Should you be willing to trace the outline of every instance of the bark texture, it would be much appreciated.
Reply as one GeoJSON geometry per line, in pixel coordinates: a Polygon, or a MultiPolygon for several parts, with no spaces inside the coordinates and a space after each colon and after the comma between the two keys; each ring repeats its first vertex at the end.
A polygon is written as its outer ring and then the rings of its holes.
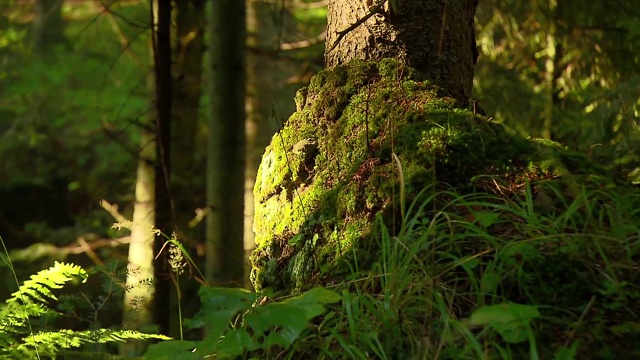
{"type": "Polygon", "coordinates": [[[473,80],[473,67],[479,54],[476,48],[474,29],[474,18],[478,0],[389,0],[385,2],[370,0],[342,0],[329,2],[327,41],[327,48],[325,52],[325,66],[329,69],[355,58],[366,60],[380,60],[386,58],[393,58],[414,68],[429,80],[445,89],[461,106],[466,106],[471,95],[473,80]],[[355,24],[370,15],[367,20],[356,26],[355,24]]]}

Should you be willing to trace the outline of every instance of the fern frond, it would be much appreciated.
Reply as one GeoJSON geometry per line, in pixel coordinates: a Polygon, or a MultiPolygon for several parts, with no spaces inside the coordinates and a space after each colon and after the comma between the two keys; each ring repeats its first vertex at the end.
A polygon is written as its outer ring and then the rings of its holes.
{"type": "Polygon", "coordinates": [[[55,262],[54,266],[48,269],[40,271],[22,284],[17,291],[12,294],[10,298],[6,301],[6,305],[0,309],[0,333],[21,333],[20,327],[24,327],[30,317],[37,317],[45,315],[50,310],[47,304],[47,300],[57,300],[51,289],[61,288],[65,283],[79,279],[84,281],[88,276],[85,270],[77,265],[55,262]]]}
{"type": "Polygon", "coordinates": [[[39,272],[26,281],[11,297],[0,310],[0,359],[35,358],[37,348],[37,356],[54,357],[66,350],[80,347],[87,344],[100,344],[112,342],[124,342],[130,340],[170,340],[167,336],[153,334],[149,334],[131,330],[112,330],[106,329],[79,331],[67,330],[30,332],[29,319],[52,314],[53,310],[48,307],[48,300],[58,300],[51,290],[61,288],[67,283],[78,280],[85,281],[88,276],[87,272],[77,265],[56,262],[53,267],[39,272]]]}
{"type": "Polygon", "coordinates": [[[7,301],[7,305],[18,301],[23,304],[38,304],[45,305],[48,300],[58,300],[50,289],[58,289],[68,282],[80,279],[84,282],[88,276],[87,272],[78,265],[56,262],[51,268],[43,270],[31,276],[29,280],[25,281],[18,291],[14,292],[11,296],[7,301]]]}
{"type": "MultiPolygon", "coordinates": [[[[68,282],[78,280],[84,281],[88,276],[85,270],[76,265],[56,262],[51,268],[39,272],[23,283],[11,296],[0,309],[0,358],[15,358],[15,349],[19,346],[27,346],[23,337],[31,333],[29,319],[51,314],[52,310],[48,306],[48,300],[57,300],[51,289],[58,289],[68,282]]],[[[52,342],[51,346],[59,345],[52,342]]]]}
{"type": "Polygon", "coordinates": [[[137,340],[141,341],[152,340],[171,340],[167,337],[162,335],[144,333],[131,330],[118,330],[101,329],[97,330],[76,331],[70,330],[44,331],[25,337],[20,344],[8,349],[4,349],[0,350],[0,356],[5,351],[26,356],[30,355],[33,351],[33,349],[37,348],[41,356],[54,356],[68,349],[78,348],[86,344],[101,344],[115,342],[124,342],[130,340],[137,340]]]}

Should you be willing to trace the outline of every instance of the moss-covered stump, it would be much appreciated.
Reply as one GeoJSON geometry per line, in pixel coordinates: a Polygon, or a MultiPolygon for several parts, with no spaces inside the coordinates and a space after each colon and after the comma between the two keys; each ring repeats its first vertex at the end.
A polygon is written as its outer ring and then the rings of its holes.
{"type": "Polygon", "coordinates": [[[412,70],[393,60],[376,62],[356,61],[316,75],[308,87],[299,91],[296,97],[297,110],[274,137],[264,153],[255,185],[255,236],[257,246],[252,256],[252,280],[257,290],[271,289],[276,292],[294,293],[315,285],[339,281],[349,269],[365,267],[376,254],[370,236],[376,214],[381,213],[390,230],[398,227],[402,215],[401,198],[408,205],[424,188],[450,186],[460,193],[490,191],[497,182],[513,189],[527,182],[569,174],[591,174],[600,172],[579,155],[568,152],[555,143],[526,139],[512,135],[501,125],[454,106],[454,100],[446,97],[412,70]]]}

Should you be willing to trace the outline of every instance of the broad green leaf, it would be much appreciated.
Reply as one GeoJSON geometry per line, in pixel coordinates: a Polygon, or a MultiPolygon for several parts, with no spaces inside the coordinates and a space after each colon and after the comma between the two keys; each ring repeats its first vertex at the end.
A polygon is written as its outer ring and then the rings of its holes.
{"type": "Polygon", "coordinates": [[[541,316],[536,307],[528,305],[514,304],[501,304],[484,306],[475,311],[471,316],[470,324],[478,326],[489,326],[498,332],[504,340],[510,343],[517,343],[527,341],[527,331],[530,330],[530,321],[541,316]]]}
{"type": "Polygon", "coordinates": [[[475,218],[481,226],[485,228],[489,227],[498,221],[500,215],[499,213],[487,212],[473,212],[473,214],[475,218]]]}
{"type": "Polygon", "coordinates": [[[205,340],[197,345],[197,353],[202,355],[214,353],[225,356],[239,356],[245,352],[260,349],[266,349],[273,346],[288,348],[297,340],[302,332],[308,328],[310,320],[326,311],[324,304],[340,301],[340,296],[334,292],[323,288],[316,288],[300,295],[281,302],[252,307],[256,298],[256,294],[240,289],[216,288],[202,288],[200,292],[203,305],[198,317],[201,326],[207,325],[209,331],[205,340]],[[234,316],[246,310],[241,327],[231,329],[230,322],[234,316]]]}
{"type": "Polygon", "coordinates": [[[295,235],[288,241],[288,245],[293,246],[297,245],[297,244],[303,239],[302,234],[299,233],[295,235]]]}
{"type": "Polygon", "coordinates": [[[236,329],[229,331],[217,345],[217,355],[234,356],[239,356],[246,350],[254,350],[258,348],[255,346],[257,334],[252,337],[245,329],[241,328],[242,329],[236,329]]]}
{"type": "Polygon", "coordinates": [[[249,328],[256,339],[264,339],[262,344],[256,343],[256,348],[263,347],[269,347],[275,345],[287,348],[293,344],[293,343],[308,326],[309,322],[314,316],[310,317],[305,309],[300,307],[281,303],[273,303],[258,308],[245,316],[245,327],[238,331],[246,331],[245,328],[249,328]]]}
{"type": "Polygon", "coordinates": [[[576,358],[578,346],[579,346],[580,341],[574,341],[569,347],[563,346],[556,352],[556,354],[554,358],[556,360],[573,360],[576,358]]]}
{"type": "Polygon", "coordinates": [[[304,293],[292,298],[283,301],[282,303],[301,305],[314,304],[318,303],[323,304],[335,303],[341,300],[340,295],[333,291],[321,287],[317,287],[304,293]]]}
{"type": "Polygon", "coordinates": [[[222,288],[202,287],[199,292],[202,304],[200,311],[196,317],[201,321],[198,325],[206,325],[208,330],[207,339],[219,339],[230,325],[230,321],[240,312],[251,308],[256,299],[256,294],[244,289],[234,288],[222,288]]]}
{"type": "Polygon", "coordinates": [[[196,343],[192,341],[172,340],[170,341],[166,341],[150,345],[148,349],[144,355],[144,359],[153,360],[160,360],[183,359],[187,360],[192,359],[197,359],[200,357],[196,354],[190,351],[195,347],[196,343]]]}
{"type": "Polygon", "coordinates": [[[490,271],[483,274],[481,281],[481,294],[490,294],[494,293],[498,285],[502,279],[502,276],[498,273],[494,271],[490,271]]]}
{"type": "Polygon", "coordinates": [[[460,265],[467,270],[472,270],[482,263],[481,262],[477,257],[469,258],[469,257],[463,261],[460,265]]]}

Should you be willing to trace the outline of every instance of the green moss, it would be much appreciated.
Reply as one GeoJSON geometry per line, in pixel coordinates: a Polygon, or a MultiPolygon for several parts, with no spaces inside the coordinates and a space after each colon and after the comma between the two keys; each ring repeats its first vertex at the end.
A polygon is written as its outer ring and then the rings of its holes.
{"type": "Polygon", "coordinates": [[[463,192],[482,190],[481,175],[488,175],[512,181],[521,181],[570,173],[593,172],[593,167],[581,157],[568,152],[557,144],[516,137],[508,133],[502,126],[455,107],[454,99],[438,96],[438,90],[416,76],[413,70],[393,60],[384,60],[378,63],[358,61],[315,75],[307,89],[301,90],[296,97],[298,111],[292,115],[281,132],[275,135],[265,151],[255,185],[255,228],[257,248],[252,257],[254,267],[252,276],[256,289],[272,288],[277,291],[294,292],[304,289],[344,271],[346,262],[371,258],[372,245],[370,234],[376,214],[385,214],[387,224],[397,215],[400,177],[392,159],[394,154],[400,158],[408,204],[423,188],[439,183],[445,183],[463,192]]]}

